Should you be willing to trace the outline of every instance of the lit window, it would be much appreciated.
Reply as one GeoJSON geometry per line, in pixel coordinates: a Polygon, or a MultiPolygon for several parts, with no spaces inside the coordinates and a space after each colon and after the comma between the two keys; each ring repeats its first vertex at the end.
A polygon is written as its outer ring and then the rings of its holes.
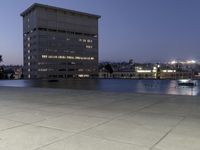
{"type": "Polygon", "coordinates": [[[58,59],[66,59],[66,56],[58,56],[58,59]]]}
{"type": "Polygon", "coordinates": [[[43,69],[38,69],[38,71],[43,72],[47,72],[49,70],[46,68],[41,68],[43,69]]]}
{"type": "Polygon", "coordinates": [[[47,58],[49,56],[45,55],[42,55],[42,58],[47,58]]]}
{"type": "Polygon", "coordinates": [[[83,69],[78,69],[78,71],[82,72],[83,71],[85,70],[83,69]]]}
{"type": "Polygon", "coordinates": [[[86,44],[86,48],[91,49],[93,48],[93,46],[87,45],[86,44]]]}
{"type": "Polygon", "coordinates": [[[30,66],[30,62],[29,61],[28,66],[30,66]]]}
{"type": "Polygon", "coordinates": [[[89,39],[88,38],[87,43],[92,43],[93,41],[89,39]]]}
{"type": "Polygon", "coordinates": [[[90,76],[87,74],[79,74],[78,77],[83,78],[88,78],[90,76]]]}
{"type": "Polygon", "coordinates": [[[30,60],[30,56],[28,56],[28,60],[30,60]]]}
{"type": "Polygon", "coordinates": [[[67,59],[74,59],[74,56],[67,56],[67,59]]]}
{"type": "Polygon", "coordinates": [[[59,57],[57,56],[48,56],[48,58],[53,59],[55,59],[59,57]]]}
{"type": "Polygon", "coordinates": [[[81,58],[82,57],[76,56],[75,59],[80,60],[81,58]]]}
{"type": "Polygon", "coordinates": [[[31,71],[29,67],[28,72],[30,72],[31,71]]]}

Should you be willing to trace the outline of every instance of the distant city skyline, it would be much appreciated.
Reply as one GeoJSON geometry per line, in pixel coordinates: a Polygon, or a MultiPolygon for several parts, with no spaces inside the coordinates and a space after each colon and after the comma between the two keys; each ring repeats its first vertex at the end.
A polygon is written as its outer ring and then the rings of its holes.
{"type": "Polygon", "coordinates": [[[200,10],[200,0],[141,0],[129,0],[125,1],[121,0],[108,0],[110,1],[102,0],[84,0],[84,2],[80,0],[54,1],[50,0],[15,0],[17,1],[9,0],[2,0],[0,3],[0,17],[2,20],[0,26],[0,54],[3,55],[4,64],[8,65],[10,64],[21,65],[23,61],[23,48],[22,25],[22,18],[20,17],[20,13],[29,6],[35,2],[80,11],[101,15],[102,19],[100,20],[99,29],[100,49],[99,47],[100,61],[127,61],[131,59],[138,62],[167,61],[176,59],[181,60],[189,59],[200,60],[200,16],[199,18],[200,10]]]}

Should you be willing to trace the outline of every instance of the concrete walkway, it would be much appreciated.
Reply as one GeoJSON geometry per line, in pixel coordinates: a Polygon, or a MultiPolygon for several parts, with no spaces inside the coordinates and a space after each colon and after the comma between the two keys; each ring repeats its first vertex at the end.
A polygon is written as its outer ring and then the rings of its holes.
{"type": "Polygon", "coordinates": [[[30,88],[18,88],[0,87],[0,150],[200,150],[200,97],[177,96],[163,95],[137,94],[107,93],[105,92],[89,91],[65,90],[30,88]]]}

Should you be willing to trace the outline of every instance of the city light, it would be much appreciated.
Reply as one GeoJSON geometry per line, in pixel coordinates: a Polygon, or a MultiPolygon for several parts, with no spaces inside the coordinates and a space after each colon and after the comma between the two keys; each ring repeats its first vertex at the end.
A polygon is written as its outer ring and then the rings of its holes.
{"type": "Polygon", "coordinates": [[[170,62],[172,63],[170,64],[176,64],[178,62],[174,60],[170,62]]]}
{"type": "Polygon", "coordinates": [[[175,74],[176,70],[164,70],[161,72],[168,73],[173,73],[174,72],[175,74]]]}
{"type": "Polygon", "coordinates": [[[189,60],[188,59],[187,64],[195,64],[197,62],[194,60],[189,60]]]}
{"type": "Polygon", "coordinates": [[[189,79],[180,79],[179,82],[183,83],[187,83],[191,80],[189,79]]]}
{"type": "Polygon", "coordinates": [[[198,62],[194,60],[180,61],[172,60],[174,61],[168,62],[173,65],[178,63],[183,64],[196,64],[198,62]]]}

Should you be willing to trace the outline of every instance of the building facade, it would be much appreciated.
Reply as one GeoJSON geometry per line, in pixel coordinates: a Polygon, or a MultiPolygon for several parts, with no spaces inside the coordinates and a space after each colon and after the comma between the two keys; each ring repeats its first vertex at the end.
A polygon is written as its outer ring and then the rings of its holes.
{"type": "Polygon", "coordinates": [[[101,16],[80,12],[74,11],[41,4],[34,4],[21,14],[23,18],[23,32],[24,54],[24,78],[70,78],[81,77],[79,78],[98,77],[98,21],[101,16]]]}

